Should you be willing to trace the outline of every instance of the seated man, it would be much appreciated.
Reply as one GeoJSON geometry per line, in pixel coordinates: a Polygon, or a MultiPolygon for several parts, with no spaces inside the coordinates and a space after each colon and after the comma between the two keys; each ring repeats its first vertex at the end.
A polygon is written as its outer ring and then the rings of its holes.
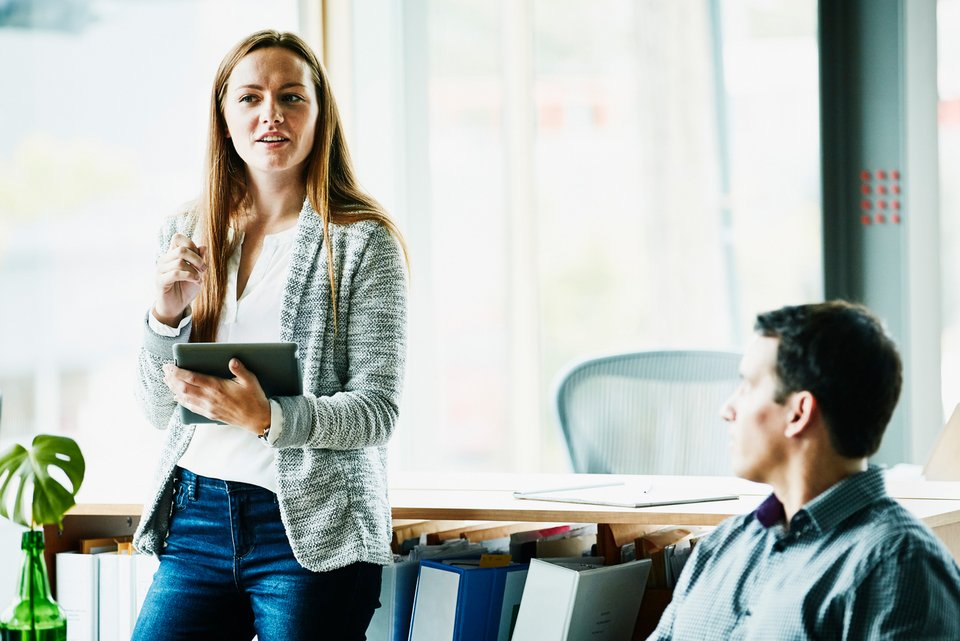
{"type": "Polygon", "coordinates": [[[848,640],[960,640],[960,568],[933,533],[886,493],[882,470],[868,467],[866,458],[877,450],[901,390],[901,363],[897,350],[876,319],[864,308],[839,301],[779,309],[757,317],[757,334],[741,361],[741,385],[722,408],[722,417],[730,423],[733,469],[739,477],[772,485],[773,493],[753,513],[728,519],[697,545],[679,580],[672,600],[651,640],[811,639],[848,640]]]}

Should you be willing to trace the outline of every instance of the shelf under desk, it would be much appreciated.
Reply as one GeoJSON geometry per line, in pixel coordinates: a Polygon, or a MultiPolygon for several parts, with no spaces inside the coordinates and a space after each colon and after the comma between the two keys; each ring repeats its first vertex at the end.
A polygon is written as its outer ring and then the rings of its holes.
{"type": "MultiPolygon", "coordinates": [[[[403,474],[391,478],[390,497],[394,519],[454,519],[500,521],[559,521],[606,524],[716,525],[726,518],[752,511],[771,492],[768,486],[731,477],[541,474],[403,474]],[[737,495],[739,499],[641,508],[629,508],[515,499],[512,492],[559,487],[570,487],[600,483],[605,481],[621,481],[638,485],[669,485],[694,493],[698,489],[708,488],[710,493],[737,495]]],[[[960,560],[960,483],[889,480],[888,487],[890,494],[932,529],[945,544],[956,559],[960,560]]]]}
{"type": "MultiPolygon", "coordinates": [[[[393,518],[398,519],[432,519],[477,521],[566,522],[607,524],[714,525],[729,517],[751,511],[770,493],[767,486],[730,477],[643,476],[633,475],[404,473],[391,476],[389,489],[393,518]],[[643,508],[629,508],[515,499],[512,492],[587,485],[614,481],[642,485],[665,485],[694,491],[698,488],[709,488],[709,492],[736,495],[738,499],[643,508]]],[[[960,483],[929,482],[915,479],[904,481],[891,479],[888,483],[890,493],[933,530],[956,558],[960,561],[960,483]]],[[[48,526],[46,530],[46,548],[48,568],[53,569],[53,554],[74,548],[80,538],[133,534],[143,507],[135,504],[85,503],[76,506],[65,516],[63,532],[48,526]]]]}

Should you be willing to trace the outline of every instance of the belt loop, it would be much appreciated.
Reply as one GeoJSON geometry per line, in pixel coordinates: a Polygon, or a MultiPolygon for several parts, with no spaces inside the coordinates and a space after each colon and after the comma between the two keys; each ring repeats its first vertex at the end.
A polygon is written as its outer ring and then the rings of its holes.
{"type": "Polygon", "coordinates": [[[199,475],[193,475],[193,480],[190,484],[189,498],[194,501],[198,500],[197,499],[197,494],[199,482],[199,475]]]}

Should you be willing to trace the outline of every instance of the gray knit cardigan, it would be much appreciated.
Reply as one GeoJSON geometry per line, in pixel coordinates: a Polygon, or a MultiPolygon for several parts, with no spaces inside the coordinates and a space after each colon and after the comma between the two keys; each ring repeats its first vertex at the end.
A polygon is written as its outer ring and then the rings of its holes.
{"type": "MultiPolygon", "coordinates": [[[[275,445],[278,496],[282,520],[296,558],[307,569],[326,572],[357,561],[390,564],[391,511],[387,493],[387,445],[396,424],[405,359],[407,282],[404,264],[398,243],[381,224],[370,220],[347,225],[330,225],[338,299],[338,327],[335,334],[321,217],[306,202],[300,214],[279,318],[281,340],[297,342],[303,371],[304,395],[276,398],[283,410],[283,429],[275,445]]],[[[139,399],[154,427],[168,430],[157,472],[155,493],[145,506],[135,537],[135,546],[145,553],[161,554],[169,527],[174,466],[185,452],[196,428],[179,422],[175,401],[162,379],[161,365],[172,362],[172,344],[189,341],[189,324],[176,339],[159,336],[147,326],[139,358],[139,399]]],[[[169,219],[161,231],[160,247],[165,251],[174,232],[192,234],[197,216],[185,214],[169,219]]]]}

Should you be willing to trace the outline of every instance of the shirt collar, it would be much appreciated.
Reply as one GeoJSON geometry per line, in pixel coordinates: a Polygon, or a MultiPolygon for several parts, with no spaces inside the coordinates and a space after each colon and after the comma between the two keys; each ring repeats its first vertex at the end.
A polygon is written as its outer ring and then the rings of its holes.
{"type": "Polygon", "coordinates": [[[785,511],[783,505],[776,496],[772,492],[760,505],[756,510],[755,513],[758,520],[764,528],[768,528],[782,521],[785,517],[785,511]]]}
{"type": "MultiPolygon", "coordinates": [[[[803,506],[793,518],[804,514],[814,528],[822,532],[832,530],[851,515],[887,494],[882,469],[872,465],[868,470],[856,473],[835,484],[803,506]]],[[[768,528],[783,521],[785,514],[783,506],[775,494],[771,494],[755,511],[757,519],[764,527],[768,528]]]]}

